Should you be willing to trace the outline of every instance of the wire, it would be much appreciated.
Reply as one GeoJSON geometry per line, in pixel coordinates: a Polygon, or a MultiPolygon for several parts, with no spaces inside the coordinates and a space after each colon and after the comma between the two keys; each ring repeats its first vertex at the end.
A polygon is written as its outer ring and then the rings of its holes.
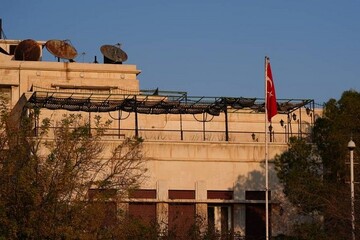
{"type": "Polygon", "coordinates": [[[114,120],[124,120],[128,118],[129,118],[130,114],[130,112],[128,112],[128,115],[126,117],[122,118],[121,119],[122,113],[124,111],[120,110],[119,109],[119,113],[120,117],[118,118],[113,117],[111,114],[111,112],[108,112],[108,114],[110,117],[111,118],[114,120]]]}
{"type": "Polygon", "coordinates": [[[200,120],[196,118],[195,114],[192,114],[194,119],[199,122],[211,122],[213,120],[214,116],[215,115],[211,115],[211,119],[208,120],[207,118],[208,114],[207,113],[203,113],[203,116],[205,115],[207,117],[203,117],[203,118],[203,120],[200,120]]]}

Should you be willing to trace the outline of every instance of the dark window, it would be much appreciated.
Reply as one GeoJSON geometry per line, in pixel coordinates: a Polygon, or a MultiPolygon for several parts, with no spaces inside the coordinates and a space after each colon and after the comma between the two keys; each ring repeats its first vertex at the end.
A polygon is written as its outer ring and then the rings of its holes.
{"type": "MultiPolygon", "coordinates": [[[[265,191],[246,191],[245,194],[245,199],[248,200],[265,200],[265,191]]],[[[271,198],[271,191],[269,191],[269,201],[271,198]]]]}
{"type": "MultiPolygon", "coordinates": [[[[266,207],[264,203],[251,203],[246,205],[246,214],[245,212],[246,220],[245,228],[246,230],[246,238],[250,240],[260,239],[264,239],[266,234],[266,218],[265,207],[266,207]]],[[[260,200],[264,201],[266,196],[264,191],[245,191],[245,200],[260,200]]],[[[271,205],[269,205],[269,214],[270,227],[271,225],[271,205]]],[[[269,201],[271,198],[271,193],[269,190],[269,201]]],[[[271,233],[271,228],[270,231],[271,233]]]]}
{"type": "Polygon", "coordinates": [[[169,199],[195,199],[195,191],[193,190],[169,190],[169,199]]]}
{"type": "Polygon", "coordinates": [[[114,201],[90,201],[88,210],[93,220],[97,222],[98,227],[106,227],[115,225],[117,222],[117,203],[114,201]]]}
{"type": "Polygon", "coordinates": [[[174,204],[169,204],[169,225],[168,223],[169,231],[169,235],[174,237],[174,239],[176,239],[187,240],[191,234],[191,231],[195,225],[195,204],[180,204],[176,203],[176,204],[172,203],[174,204]]]}
{"type": "MultiPolygon", "coordinates": [[[[128,211],[130,219],[136,219],[136,220],[141,222],[146,225],[151,226],[155,224],[156,224],[156,203],[150,202],[130,202],[128,211]]],[[[131,191],[129,195],[130,198],[137,199],[156,199],[156,190],[150,189],[136,189],[138,190],[131,191]]]]}
{"type": "Polygon", "coordinates": [[[135,218],[147,224],[151,224],[155,223],[156,219],[156,203],[129,203],[129,213],[130,217],[135,218]]]}
{"type": "Polygon", "coordinates": [[[210,199],[215,199],[232,200],[233,198],[233,191],[224,191],[214,190],[211,190],[207,191],[207,198],[210,199]]]}
{"type": "Polygon", "coordinates": [[[112,226],[117,224],[117,203],[112,199],[116,197],[117,189],[89,189],[88,194],[89,201],[89,205],[88,209],[90,216],[94,221],[94,227],[105,227],[112,226]]]}
{"type": "Polygon", "coordinates": [[[266,229],[265,208],[265,204],[247,204],[246,207],[246,214],[245,212],[246,220],[245,228],[246,230],[246,239],[252,240],[261,239],[265,239],[266,235],[266,229]]]}
{"type": "Polygon", "coordinates": [[[130,198],[143,198],[152,199],[156,199],[156,190],[140,189],[136,189],[138,190],[131,191],[130,194],[130,198]]]}
{"type": "Polygon", "coordinates": [[[101,200],[107,199],[108,201],[108,199],[116,197],[117,190],[115,189],[89,189],[88,194],[89,200],[98,200],[103,199],[101,200]]]}

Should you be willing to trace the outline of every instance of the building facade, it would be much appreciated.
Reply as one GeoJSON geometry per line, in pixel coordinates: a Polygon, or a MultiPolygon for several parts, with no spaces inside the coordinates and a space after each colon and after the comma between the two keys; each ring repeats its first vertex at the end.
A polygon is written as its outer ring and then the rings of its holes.
{"type": "Polygon", "coordinates": [[[71,111],[80,113],[91,122],[94,115],[99,115],[104,119],[111,119],[112,123],[104,139],[111,147],[127,137],[136,136],[144,139],[144,153],[147,159],[148,173],[140,188],[131,194],[122,205],[129,213],[146,221],[156,221],[165,229],[173,229],[180,235],[184,235],[197,219],[220,234],[231,234],[236,237],[263,237],[265,233],[265,133],[269,142],[270,229],[273,236],[287,233],[288,222],[294,216],[285,199],[277,179],[272,160],[276,154],[284,152],[288,147],[287,142],[291,136],[308,137],[317,112],[312,99],[290,100],[278,100],[278,108],[279,114],[275,116],[269,129],[265,129],[264,99],[236,97],[192,97],[183,92],[151,90],[142,90],[137,76],[142,72],[134,65],[111,63],[79,63],[59,58],[58,62],[41,61],[41,57],[46,41],[37,41],[39,52],[30,52],[30,58],[26,56],[31,49],[26,45],[21,49],[17,48],[21,41],[0,39],[0,92],[8,98],[13,116],[19,116],[24,108],[41,107],[39,119],[49,117],[54,120],[61,117],[63,113],[71,111]],[[32,53],[37,58],[31,59],[32,53]]]}

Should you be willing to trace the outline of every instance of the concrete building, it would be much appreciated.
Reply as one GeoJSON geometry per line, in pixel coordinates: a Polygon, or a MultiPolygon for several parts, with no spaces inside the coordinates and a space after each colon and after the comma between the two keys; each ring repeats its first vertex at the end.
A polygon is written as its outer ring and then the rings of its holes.
{"type": "Polygon", "coordinates": [[[163,91],[156,89],[142,91],[137,76],[142,72],[134,65],[109,63],[78,63],[59,58],[58,62],[41,61],[41,57],[46,41],[36,41],[37,46],[29,45],[18,47],[21,41],[0,39],[0,92],[7,96],[14,114],[25,108],[41,107],[41,117],[60,118],[64,112],[73,111],[79,112],[90,119],[95,115],[114,120],[104,140],[114,145],[126,137],[137,136],[144,138],[144,152],[147,158],[148,175],[141,187],[125,202],[129,213],[141,217],[146,220],[155,220],[162,226],[170,229],[176,226],[183,232],[195,222],[195,216],[201,217],[207,225],[222,233],[233,232],[236,236],[261,237],[265,236],[265,171],[264,167],[265,149],[265,131],[268,135],[270,164],[269,171],[271,206],[270,220],[272,236],[287,232],[288,221],[293,217],[278,182],[272,161],[273,157],[287,149],[287,142],[290,136],[307,137],[318,110],[314,108],[314,101],[310,99],[299,100],[287,99],[277,101],[279,114],[274,117],[270,129],[265,129],[264,100],[257,98],[227,97],[212,98],[188,96],[185,92],[163,91]]]}

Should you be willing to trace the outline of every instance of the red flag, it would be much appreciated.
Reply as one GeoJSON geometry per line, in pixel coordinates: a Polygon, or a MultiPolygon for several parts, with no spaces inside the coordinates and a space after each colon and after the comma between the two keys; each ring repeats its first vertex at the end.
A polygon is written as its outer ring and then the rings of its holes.
{"type": "Polygon", "coordinates": [[[277,114],[277,106],[276,97],[275,88],[272,75],[270,64],[269,60],[267,63],[266,72],[266,80],[267,88],[266,97],[267,113],[268,121],[271,122],[271,118],[277,114]]]}

